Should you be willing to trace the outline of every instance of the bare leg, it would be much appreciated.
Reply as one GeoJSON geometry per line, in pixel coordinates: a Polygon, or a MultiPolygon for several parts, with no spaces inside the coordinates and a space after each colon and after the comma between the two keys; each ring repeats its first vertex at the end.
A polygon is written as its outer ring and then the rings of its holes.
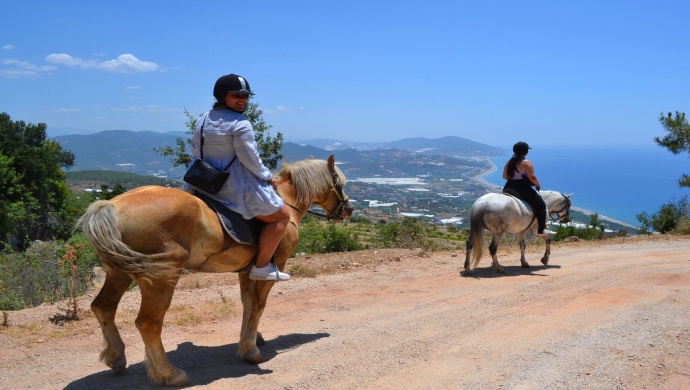
{"type": "Polygon", "coordinates": [[[288,206],[284,205],[282,209],[273,214],[266,216],[257,216],[256,218],[260,220],[265,224],[259,236],[258,251],[255,264],[257,268],[262,268],[268,265],[276,249],[284,235],[289,221],[290,215],[288,206]]]}
{"type": "Polygon", "coordinates": [[[116,372],[120,373],[124,373],[126,369],[126,365],[125,346],[122,340],[115,322],[115,317],[118,306],[121,299],[128,286],[132,283],[132,279],[125,273],[115,270],[111,270],[106,276],[104,284],[99,293],[91,304],[91,309],[97,319],[103,335],[105,343],[105,347],[100,354],[100,360],[105,364],[116,372]]]}

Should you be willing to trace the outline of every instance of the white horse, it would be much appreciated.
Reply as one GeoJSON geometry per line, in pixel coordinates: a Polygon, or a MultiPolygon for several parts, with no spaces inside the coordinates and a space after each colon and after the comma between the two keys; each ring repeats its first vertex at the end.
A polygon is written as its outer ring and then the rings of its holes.
{"type": "MultiPolygon", "coordinates": [[[[470,212],[470,236],[466,243],[466,256],[464,267],[464,274],[472,274],[473,270],[470,266],[470,253],[474,248],[475,269],[483,254],[484,234],[485,228],[492,232],[493,238],[489,247],[495,271],[501,273],[506,272],[499,263],[496,255],[499,242],[505,233],[518,233],[521,252],[521,267],[530,268],[525,259],[525,233],[529,231],[535,234],[538,228],[536,219],[529,204],[510,195],[495,193],[488,193],[479,198],[473,205],[470,212]]],[[[569,210],[571,206],[570,196],[554,191],[541,191],[540,193],[552,218],[565,222],[569,221],[569,210]]],[[[550,252],[551,238],[546,238],[546,251],[541,261],[544,265],[548,264],[550,252]]]]}

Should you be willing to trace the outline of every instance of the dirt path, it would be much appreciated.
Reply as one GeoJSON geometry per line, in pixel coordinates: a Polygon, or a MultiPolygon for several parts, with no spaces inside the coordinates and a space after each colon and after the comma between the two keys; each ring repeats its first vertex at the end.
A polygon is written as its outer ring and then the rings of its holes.
{"type": "MultiPolygon", "coordinates": [[[[473,277],[459,276],[465,253],[420,253],[416,251],[371,251],[297,259],[293,263],[338,269],[336,273],[310,278],[299,277],[274,287],[260,329],[268,343],[260,349],[267,361],[257,366],[248,365],[235,356],[241,317],[235,275],[188,275],[176,293],[164,330],[164,340],[171,362],[188,373],[194,389],[260,388],[265,389],[688,389],[690,380],[690,238],[676,237],[635,238],[593,243],[561,243],[553,247],[550,266],[539,264],[543,246],[528,247],[529,270],[519,267],[519,253],[512,248],[500,248],[499,255],[508,273],[499,275],[490,270],[490,259],[483,259],[473,277]]],[[[147,381],[143,362],[143,344],[133,323],[140,294],[134,290],[126,295],[118,318],[127,348],[128,373],[115,375],[97,360],[102,338],[92,315],[81,321],[57,328],[46,320],[58,310],[48,306],[10,313],[10,327],[0,327],[0,381],[6,389],[142,389],[156,387],[147,381]]],[[[89,297],[81,303],[87,308],[89,297]]]]}

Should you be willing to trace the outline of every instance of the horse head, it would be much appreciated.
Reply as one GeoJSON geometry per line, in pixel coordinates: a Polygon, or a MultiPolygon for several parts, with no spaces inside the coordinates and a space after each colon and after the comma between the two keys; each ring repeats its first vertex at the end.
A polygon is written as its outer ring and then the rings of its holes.
{"type": "Polygon", "coordinates": [[[572,194],[566,195],[562,193],[550,191],[553,195],[548,197],[548,201],[545,199],[550,216],[553,221],[559,220],[562,223],[566,223],[570,221],[569,211],[572,205],[570,198],[571,198],[572,194]]]}
{"type": "Polygon", "coordinates": [[[292,192],[294,191],[295,205],[287,204],[291,207],[299,211],[307,210],[311,204],[319,206],[325,211],[326,215],[310,213],[330,219],[341,220],[351,216],[354,209],[343,189],[347,179],[343,173],[335,164],[334,154],[330,154],[327,161],[310,159],[284,165],[278,176],[280,181],[287,181],[293,184],[292,192]]]}

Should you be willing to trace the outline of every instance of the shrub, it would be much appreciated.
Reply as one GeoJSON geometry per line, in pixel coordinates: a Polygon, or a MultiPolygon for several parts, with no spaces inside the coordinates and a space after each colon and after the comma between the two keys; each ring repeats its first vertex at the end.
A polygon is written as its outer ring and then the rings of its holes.
{"type": "MultiPolygon", "coordinates": [[[[72,296],[72,265],[62,261],[68,249],[64,242],[57,241],[47,242],[35,241],[23,252],[9,252],[0,256],[0,310],[16,310],[39,305],[43,303],[52,303],[68,298],[72,296]]],[[[75,253],[76,271],[76,292],[82,295],[87,289],[93,267],[98,261],[95,254],[86,246],[82,247],[85,243],[84,235],[77,235],[66,242],[72,247],[81,248],[75,253]]]]}
{"type": "Polygon", "coordinates": [[[641,223],[640,233],[645,234],[649,234],[655,231],[661,233],[669,233],[675,231],[681,232],[690,230],[688,226],[688,219],[690,219],[690,208],[686,195],[678,200],[672,199],[669,203],[662,205],[658,211],[650,216],[645,212],[636,215],[637,220],[641,223]]]}
{"type": "Polygon", "coordinates": [[[432,243],[429,238],[430,234],[430,230],[426,223],[416,219],[407,217],[397,222],[389,223],[379,226],[377,230],[377,236],[378,240],[383,247],[391,248],[395,247],[399,248],[412,249],[420,248],[425,250],[432,248],[432,243]]]}
{"type": "Polygon", "coordinates": [[[300,237],[296,252],[300,252],[312,254],[317,253],[344,252],[363,249],[359,243],[358,236],[352,230],[345,226],[336,226],[336,223],[310,220],[300,225],[300,237]]]}

